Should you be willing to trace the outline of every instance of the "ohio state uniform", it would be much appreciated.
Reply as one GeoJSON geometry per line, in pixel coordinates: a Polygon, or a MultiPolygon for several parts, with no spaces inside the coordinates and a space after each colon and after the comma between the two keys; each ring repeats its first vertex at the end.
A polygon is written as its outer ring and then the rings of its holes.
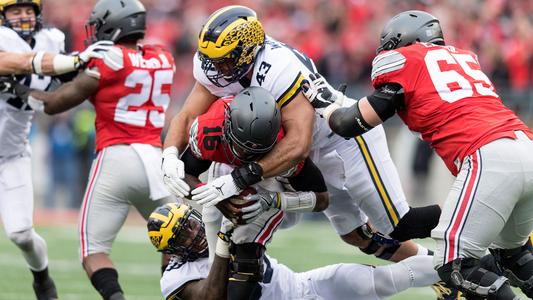
{"type": "Polygon", "coordinates": [[[410,129],[417,132],[434,147],[449,169],[457,177],[444,205],[439,224],[432,232],[432,236],[438,243],[434,262],[437,267],[461,257],[481,258],[488,247],[509,249],[519,247],[524,244],[533,228],[533,199],[530,195],[533,191],[533,133],[513,112],[504,106],[487,76],[482,72],[476,54],[450,46],[442,46],[426,43],[418,43],[380,54],[373,60],[372,83],[377,88],[389,83],[399,83],[404,91],[404,104],[396,111],[410,129]]]}
{"type": "Polygon", "coordinates": [[[472,153],[481,146],[500,138],[515,138],[514,130],[523,130],[529,137],[533,137],[533,133],[511,110],[504,106],[487,76],[481,70],[475,53],[450,46],[445,47],[427,43],[419,43],[413,46],[401,48],[378,55],[373,62],[372,82],[375,88],[387,83],[398,83],[404,88],[404,109],[398,110],[398,115],[412,131],[420,133],[422,138],[430,143],[444,161],[452,174],[457,175],[463,158],[472,153]]]}
{"type": "Polygon", "coordinates": [[[129,211],[130,205],[134,205],[146,219],[154,208],[172,200],[162,181],[162,175],[159,167],[161,160],[161,134],[164,123],[165,113],[170,100],[170,90],[174,73],[174,63],[171,53],[159,47],[146,45],[134,50],[117,45],[107,52],[103,59],[92,59],[86,70],[86,74],[99,80],[99,90],[89,99],[96,109],[96,149],[98,154],[93,163],[86,192],[84,198],[80,220],[81,257],[96,253],[109,253],[112,244],[129,211]]]}

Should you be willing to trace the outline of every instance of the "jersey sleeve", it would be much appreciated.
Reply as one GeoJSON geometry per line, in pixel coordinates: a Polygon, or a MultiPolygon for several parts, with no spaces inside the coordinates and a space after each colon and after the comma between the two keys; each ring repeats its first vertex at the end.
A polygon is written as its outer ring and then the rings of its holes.
{"type": "Polygon", "coordinates": [[[89,76],[100,80],[105,68],[115,72],[121,70],[124,66],[124,55],[122,49],[118,47],[113,47],[105,53],[103,59],[91,59],[86,69],[85,68],[85,73],[89,76]]]}
{"type": "Polygon", "coordinates": [[[405,88],[406,86],[406,80],[408,80],[407,76],[405,76],[406,66],[407,59],[406,59],[405,55],[397,51],[393,50],[378,55],[374,59],[372,63],[372,68],[371,77],[372,83],[375,88],[387,83],[397,83],[401,85],[405,88]]]}
{"type": "Polygon", "coordinates": [[[208,276],[208,265],[207,258],[202,259],[191,262],[187,262],[183,264],[177,264],[174,266],[169,266],[163,275],[160,281],[161,292],[166,299],[180,299],[177,296],[185,287],[188,282],[204,279],[208,276]]]}
{"type": "Polygon", "coordinates": [[[270,55],[261,60],[256,62],[254,73],[252,80],[253,85],[261,86],[271,92],[279,106],[282,107],[289,104],[299,93],[305,78],[303,72],[298,68],[299,63],[291,52],[285,48],[272,50],[270,55]]]}
{"type": "Polygon", "coordinates": [[[194,156],[199,159],[203,159],[201,148],[202,147],[199,147],[200,142],[199,139],[200,138],[198,133],[199,133],[198,125],[199,123],[198,116],[193,122],[191,125],[189,133],[189,147],[194,156]]]}

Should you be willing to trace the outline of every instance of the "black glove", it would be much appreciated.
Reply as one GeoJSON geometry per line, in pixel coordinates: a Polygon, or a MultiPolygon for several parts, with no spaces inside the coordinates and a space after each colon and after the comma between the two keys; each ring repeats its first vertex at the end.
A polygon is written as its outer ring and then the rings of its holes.
{"type": "Polygon", "coordinates": [[[31,93],[32,89],[27,86],[22,84],[14,78],[12,77],[0,77],[0,93],[7,93],[12,94],[16,96],[26,103],[30,93],[31,93]]]}

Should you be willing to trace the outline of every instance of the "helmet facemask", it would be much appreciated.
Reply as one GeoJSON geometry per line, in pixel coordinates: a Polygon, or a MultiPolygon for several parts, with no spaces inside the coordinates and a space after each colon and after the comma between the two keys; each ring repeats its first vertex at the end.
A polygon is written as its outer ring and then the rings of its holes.
{"type": "Polygon", "coordinates": [[[42,28],[42,19],[39,8],[35,5],[30,3],[20,3],[22,4],[17,4],[4,7],[3,16],[3,25],[10,28],[18,34],[22,39],[26,40],[30,38],[42,28]],[[6,18],[6,11],[17,6],[20,7],[31,7],[34,12],[35,17],[25,18],[6,18]]]}
{"type": "Polygon", "coordinates": [[[183,261],[193,261],[208,254],[207,249],[208,247],[205,232],[205,227],[200,214],[195,210],[191,209],[175,223],[180,226],[177,226],[173,229],[173,236],[169,239],[167,248],[161,251],[166,254],[175,255],[179,257],[183,261]]]}

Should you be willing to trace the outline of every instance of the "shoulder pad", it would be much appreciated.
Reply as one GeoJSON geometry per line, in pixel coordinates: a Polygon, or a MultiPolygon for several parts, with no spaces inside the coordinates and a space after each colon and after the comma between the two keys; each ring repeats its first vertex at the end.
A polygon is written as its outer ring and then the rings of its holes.
{"type": "Polygon", "coordinates": [[[191,125],[189,133],[189,145],[192,152],[196,157],[202,159],[202,154],[200,149],[198,145],[198,117],[195,119],[191,125]]]}
{"type": "Polygon", "coordinates": [[[0,41],[2,41],[0,44],[0,51],[26,52],[32,51],[30,47],[16,32],[9,28],[4,26],[0,26],[0,41]]]}
{"type": "Polygon", "coordinates": [[[55,42],[64,42],[65,40],[65,34],[60,30],[56,28],[52,27],[50,28],[45,28],[40,30],[39,32],[47,36],[49,39],[54,41],[55,42]]]}
{"type": "Polygon", "coordinates": [[[375,57],[372,63],[372,67],[371,78],[373,80],[377,77],[381,75],[401,69],[405,66],[406,59],[404,55],[397,51],[388,51],[375,57]]]}
{"type": "Polygon", "coordinates": [[[121,48],[114,46],[108,51],[104,54],[103,61],[109,68],[115,71],[121,70],[124,66],[124,61],[123,52],[121,48]]]}

